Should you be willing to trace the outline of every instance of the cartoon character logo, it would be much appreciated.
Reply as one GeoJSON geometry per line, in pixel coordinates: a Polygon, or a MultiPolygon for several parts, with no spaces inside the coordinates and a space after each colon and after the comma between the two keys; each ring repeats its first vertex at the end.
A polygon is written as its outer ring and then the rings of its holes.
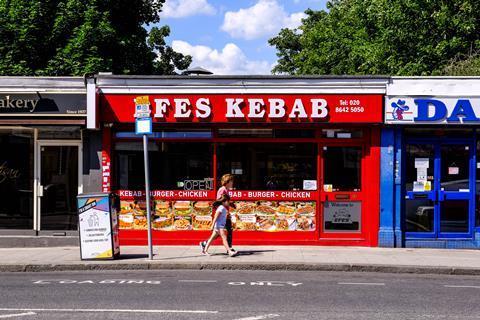
{"type": "Polygon", "coordinates": [[[402,100],[400,99],[396,102],[392,102],[391,105],[393,109],[392,114],[394,120],[402,120],[404,119],[403,114],[404,112],[409,110],[409,107],[404,103],[406,103],[405,100],[402,100]]]}

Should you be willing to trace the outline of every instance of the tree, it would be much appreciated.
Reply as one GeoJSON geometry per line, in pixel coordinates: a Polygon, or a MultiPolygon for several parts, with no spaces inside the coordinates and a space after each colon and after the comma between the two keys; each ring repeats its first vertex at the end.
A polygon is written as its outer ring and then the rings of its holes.
{"type": "Polygon", "coordinates": [[[105,71],[110,71],[116,74],[174,74],[176,69],[181,70],[187,68],[191,62],[191,57],[173,51],[171,47],[167,46],[165,40],[170,31],[168,27],[152,28],[149,34],[144,26],[160,21],[159,14],[165,0],[0,0],[0,75],[80,75],[105,71]]]}
{"type": "Polygon", "coordinates": [[[268,42],[277,49],[278,63],[272,71],[276,73],[299,74],[352,74],[431,75],[442,74],[449,62],[460,54],[465,55],[480,48],[480,1],[474,0],[335,0],[327,2],[327,11],[306,10],[307,16],[297,30],[283,30],[268,42]]]}

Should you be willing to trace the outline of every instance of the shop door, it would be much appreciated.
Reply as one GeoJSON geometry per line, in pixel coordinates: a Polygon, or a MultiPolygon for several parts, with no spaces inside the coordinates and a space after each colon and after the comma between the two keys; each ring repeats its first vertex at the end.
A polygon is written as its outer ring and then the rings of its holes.
{"type": "Polygon", "coordinates": [[[39,144],[39,155],[40,159],[39,164],[39,185],[38,189],[40,218],[39,216],[39,231],[76,231],[78,222],[76,204],[76,198],[79,192],[79,145],[61,145],[39,144]]]}
{"type": "Polygon", "coordinates": [[[471,237],[474,217],[474,203],[475,185],[473,165],[474,148],[470,141],[455,140],[439,141],[430,141],[414,140],[408,142],[406,146],[406,192],[405,215],[405,227],[407,237],[418,238],[460,238],[471,237]]]}
{"type": "Polygon", "coordinates": [[[321,175],[320,179],[322,186],[320,194],[320,226],[320,238],[360,238],[362,232],[364,228],[363,223],[365,192],[363,175],[364,151],[363,147],[359,145],[330,145],[321,147],[321,175]]]}

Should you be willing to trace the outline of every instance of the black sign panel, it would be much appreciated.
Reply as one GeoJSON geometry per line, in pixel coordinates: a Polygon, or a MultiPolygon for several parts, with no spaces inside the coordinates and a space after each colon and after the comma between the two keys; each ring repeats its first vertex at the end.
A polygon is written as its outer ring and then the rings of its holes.
{"type": "Polygon", "coordinates": [[[36,94],[13,94],[0,94],[0,116],[5,115],[86,115],[86,94],[44,94],[40,93],[36,94]]]}

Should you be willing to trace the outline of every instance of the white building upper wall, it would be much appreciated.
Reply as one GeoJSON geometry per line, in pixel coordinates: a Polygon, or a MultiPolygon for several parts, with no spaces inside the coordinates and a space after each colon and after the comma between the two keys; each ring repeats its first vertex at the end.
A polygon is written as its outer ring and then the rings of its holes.
{"type": "Polygon", "coordinates": [[[386,96],[417,96],[430,97],[434,96],[445,97],[469,97],[480,96],[480,77],[391,77],[386,89],[386,96]]]}
{"type": "Polygon", "coordinates": [[[266,94],[343,94],[385,94],[388,77],[361,77],[339,76],[306,76],[302,77],[284,76],[160,76],[107,76],[99,75],[96,79],[96,84],[100,91],[105,94],[198,94],[202,93],[239,94],[255,94],[259,93],[266,94]]]}
{"type": "Polygon", "coordinates": [[[75,93],[86,94],[85,78],[81,77],[18,77],[0,76],[0,93],[25,93],[23,94],[32,93],[75,93]]]}

